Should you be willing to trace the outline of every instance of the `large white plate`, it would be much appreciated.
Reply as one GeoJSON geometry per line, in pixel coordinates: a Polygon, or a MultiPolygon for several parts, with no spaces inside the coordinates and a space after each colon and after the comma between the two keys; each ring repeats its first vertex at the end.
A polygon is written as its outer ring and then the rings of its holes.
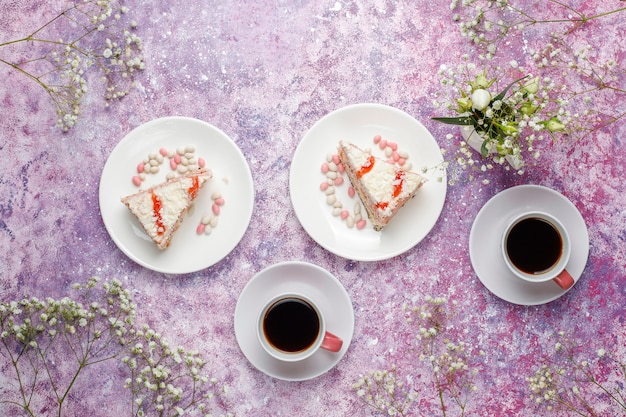
{"type": "Polygon", "coordinates": [[[270,376],[283,380],[296,381],[314,378],[333,368],[345,355],[352,340],[354,328],[354,315],[352,303],[346,290],[336,277],[321,267],[309,263],[293,261],[275,264],[257,273],[246,285],[239,296],[235,311],[234,324],[237,341],[243,353],[253,366],[270,376]],[[291,292],[304,294],[312,299],[319,307],[327,323],[327,330],[341,338],[344,342],[340,351],[335,353],[320,349],[315,354],[299,362],[283,362],[269,355],[260,344],[257,335],[257,318],[266,303],[280,293],[291,292]]]}
{"type": "MultiPolygon", "coordinates": [[[[252,215],[254,199],[253,181],[249,167],[243,155],[235,143],[222,131],[204,121],[183,117],[165,117],[148,122],[131,131],[115,146],[104,167],[100,182],[99,197],[101,214],[108,233],[119,248],[131,259],[145,267],[159,272],[177,274],[194,272],[209,267],[229,254],[239,242],[247,229],[252,215]],[[120,200],[124,196],[137,192],[138,188],[130,180],[136,173],[137,164],[153,152],[158,152],[160,148],[173,149],[188,145],[196,146],[196,156],[205,158],[207,166],[213,173],[213,177],[203,188],[194,202],[194,209],[187,215],[172,240],[170,247],[163,251],[159,250],[144,231],[137,220],[120,200]],[[211,194],[218,190],[224,198],[225,203],[219,216],[219,222],[210,235],[197,235],[195,230],[202,216],[211,212],[211,194]]],[[[171,170],[165,162],[159,174],[149,175],[141,188],[146,188],[165,180],[165,174],[171,170]]]]}
{"type": "Polygon", "coordinates": [[[320,245],[335,254],[352,260],[373,261],[391,258],[411,249],[427,235],[438,220],[446,197],[447,183],[445,171],[441,169],[443,160],[438,144],[426,128],[410,115],[393,107],[377,104],[356,104],[339,109],[325,116],[312,126],[298,145],[292,160],[290,175],[290,194],[295,213],[306,232],[320,245]],[[365,229],[348,228],[340,218],[333,215],[318,187],[324,178],[319,169],[329,153],[335,153],[340,140],[351,142],[363,148],[371,148],[374,154],[383,157],[382,152],[372,143],[375,134],[397,143],[399,148],[408,152],[414,171],[421,173],[422,167],[430,169],[425,175],[429,180],[382,231],[376,233],[370,225],[365,229]]]}
{"type": "Polygon", "coordinates": [[[567,230],[572,242],[572,250],[570,260],[566,268],[574,279],[576,284],[581,276],[587,262],[589,250],[589,236],[583,217],[574,205],[564,196],[553,189],[536,185],[522,185],[507,189],[495,195],[482,207],[475,219],[470,233],[469,246],[471,262],[478,277],[487,289],[503,300],[520,305],[535,305],[547,303],[560,297],[567,292],[552,281],[536,283],[527,282],[515,276],[507,267],[502,256],[500,245],[505,228],[511,219],[526,211],[543,211],[559,219],[567,230]]]}

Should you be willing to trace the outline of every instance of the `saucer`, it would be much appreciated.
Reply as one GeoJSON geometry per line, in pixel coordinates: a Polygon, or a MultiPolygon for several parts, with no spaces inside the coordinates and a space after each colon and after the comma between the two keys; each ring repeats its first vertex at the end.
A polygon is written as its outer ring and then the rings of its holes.
{"type": "Polygon", "coordinates": [[[557,191],[543,186],[533,185],[521,185],[504,190],[493,197],[482,207],[475,219],[470,233],[469,248],[472,265],[477,275],[485,287],[495,295],[504,300],[515,304],[526,305],[537,305],[547,303],[560,297],[567,292],[552,281],[537,283],[526,282],[515,276],[507,267],[502,257],[500,246],[505,227],[512,218],[526,211],[536,210],[545,212],[558,218],[567,230],[572,242],[571,256],[567,268],[576,284],[581,276],[587,262],[589,251],[589,236],[583,217],[573,203],[557,191]]]}
{"type": "Polygon", "coordinates": [[[317,377],[334,367],[346,353],[352,339],[354,327],[354,315],[352,303],[347,292],[337,278],[319,266],[303,262],[294,262],[278,263],[265,269],[255,275],[246,285],[240,295],[236,306],[234,324],[237,341],[242,351],[251,364],[264,373],[275,378],[290,381],[300,381],[317,377]],[[284,362],[270,356],[263,348],[257,339],[257,319],[260,312],[267,302],[280,292],[293,292],[305,294],[317,304],[325,318],[328,331],[343,339],[342,349],[337,354],[321,349],[308,358],[298,362],[284,362]]]}

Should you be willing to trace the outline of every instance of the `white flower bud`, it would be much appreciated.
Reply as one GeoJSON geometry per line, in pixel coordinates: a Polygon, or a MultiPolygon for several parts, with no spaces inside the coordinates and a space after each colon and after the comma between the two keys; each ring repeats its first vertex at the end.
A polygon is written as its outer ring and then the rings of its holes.
{"type": "Polygon", "coordinates": [[[486,108],[489,104],[491,100],[491,94],[486,90],[482,89],[478,89],[473,92],[471,97],[472,103],[472,107],[476,110],[482,110],[486,108]]]}

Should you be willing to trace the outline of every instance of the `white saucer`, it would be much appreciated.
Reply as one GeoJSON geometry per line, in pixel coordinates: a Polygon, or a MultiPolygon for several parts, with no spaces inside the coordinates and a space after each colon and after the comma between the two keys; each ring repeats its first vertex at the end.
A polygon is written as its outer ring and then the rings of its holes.
{"type": "MultiPolygon", "coordinates": [[[[132,130],[118,143],[107,160],[102,173],[99,192],[100,210],[106,229],[117,246],[130,258],[144,267],[160,272],[178,274],[194,272],[211,266],[229,254],[239,242],[246,231],[252,215],[254,200],[253,181],[249,167],[243,155],[235,143],[222,131],[204,121],[183,117],[167,117],[150,121],[132,130]],[[172,240],[170,247],[163,251],[159,250],[120,199],[139,190],[130,180],[136,173],[137,164],[150,154],[162,148],[172,150],[190,145],[196,146],[195,156],[205,158],[207,167],[211,169],[213,177],[203,188],[194,202],[194,209],[188,213],[172,240]],[[211,195],[218,190],[226,201],[219,216],[219,222],[210,235],[197,235],[196,230],[201,218],[211,211],[211,195]]],[[[143,188],[165,181],[167,172],[172,172],[166,161],[158,174],[150,174],[144,183],[143,188]]]]}
{"type": "Polygon", "coordinates": [[[446,197],[447,185],[445,170],[441,169],[443,158],[437,143],[428,130],[418,121],[403,111],[381,104],[357,104],[338,109],[325,116],[312,126],[300,142],[293,156],[290,172],[290,194],[295,213],[306,232],[319,244],[330,252],[345,258],[362,261],[374,261],[392,258],[414,247],[428,234],[439,218],[446,197]],[[376,156],[385,157],[373,142],[374,135],[380,135],[384,138],[397,143],[399,148],[408,152],[414,171],[422,173],[421,168],[431,168],[425,175],[429,180],[403,208],[383,231],[377,233],[370,225],[365,229],[348,228],[340,218],[333,215],[319,186],[323,179],[320,168],[328,153],[335,153],[340,140],[348,141],[363,148],[370,148],[376,156]]]}
{"type": "Polygon", "coordinates": [[[350,297],[338,279],[321,267],[303,262],[286,262],[273,265],[256,274],[247,284],[241,293],[236,306],[234,325],[237,340],[242,351],[249,361],[259,370],[274,378],[291,381],[299,381],[314,378],[326,372],[335,366],[345,354],[352,339],[354,327],[354,314],[350,297]],[[305,294],[318,305],[327,323],[327,330],[343,339],[342,350],[336,353],[329,352],[321,349],[310,357],[300,362],[282,362],[270,356],[259,343],[257,336],[257,317],[264,305],[277,294],[283,292],[293,292],[305,294]]]}
{"type": "Polygon", "coordinates": [[[589,252],[589,237],[586,225],[582,216],[572,202],[555,190],[537,185],[521,185],[504,190],[493,197],[482,207],[475,219],[470,233],[469,246],[471,262],[478,277],[488,290],[503,300],[520,305],[535,305],[547,303],[560,297],[567,292],[551,281],[540,283],[530,283],[522,280],[509,271],[502,258],[500,246],[506,224],[514,217],[524,211],[539,210],[557,217],[568,231],[572,242],[571,258],[566,268],[577,283],[586,265],[589,252]]]}

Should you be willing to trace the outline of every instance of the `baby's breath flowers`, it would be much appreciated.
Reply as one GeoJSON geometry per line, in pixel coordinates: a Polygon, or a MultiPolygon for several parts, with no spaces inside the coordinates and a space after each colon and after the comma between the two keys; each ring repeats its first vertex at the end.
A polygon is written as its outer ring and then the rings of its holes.
{"type": "Polygon", "coordinates": [[[135,306],[131,301],[129,291],[117,280],[102,282],[97,278],[91,278],[84,284],[75,284],[76,297],[66,297],[61,299],[26,297],[20,300],[0,303],[0,357],[7,358],[7,366],[2,368],[3,385],[0,391],[0,415],[40,416],[41,410],[48,410],[46,415],[63,416],[69,402],[76,401],[72,391],[80,382],[86,368],[118,358],[127,366],[129,376],[124,385],[129,389],[132,415],[147,415],[148,409],[160,416],[179,416],[186,412],[192,415],[210,415],[217,408],[214,403],[217,395],[225,392],[225,388],[219,386],[216,379],[204,376],[202,372],[205,362],[199,354],[182,348],[170,349],[169,344],[157,333],[147,327],[138,327],[135,323],[135,306]]]}
{"type": "Polygon", "coordinates": [[[444,417],[455,407],[461,416],[465,415],[471,394],[476,390],[474,379],[478,372],[477,362],[469,345],[462,341],[454,341],[450,335],[453,327],[448,323],[454,314],[455,302],[449,302],[446,298],[426,296],[423,305],[414,307],[403,306],[407,316],[407,321],[417,328],[415,351],[417,355],[416,369],[407,370],[407,372],[423,374],[423,368],[427,369],[432,377],[432,385],[418,388],[416,384],[418,378],[409,376],[400,379],[396,366],[392,366],[390,370],[380,371],[373,371],[359,379],[353,386],[359,398],[371,407],[388,415],[399,416],[409,416],[418,415],[418,411],[413,409],[419,392],[422,404],[426,401],[437,403],[444,417]],[[428,397],[425,393],[434,388],[435,397],[428,397]]]}
{"type": "Polygon", "coordinates": [[[562,111],[570,113],[569,134],[578,139],[623,119],[626,115],[626,110],[616,103],[623,102],[626,94],[626,65],[624,61],[623,44],[618,36],[615,42],[606,42],[606,28],[610,27],[612,33],[623,34],[626,29],[625,2],[598,2],[594,5],[587,2],[565,2],[558,0],[548,0],[541,2],[528,2],[524,0],[452,0],[450,6],[461,33],[477,48],[479,61],[489,61],[497,57],[518,56],[520,61],[526,61],[526,66],[535,65],[535,72],[543,79],[549,78],[557,83],[562,111]],[[523,38],[523,45],[509,40],[523,38]]]}
{"type": "Polygon", "coordinates": [[[499,77],[491,75],[470,62],[464,62],[455,68],[441,67],[439,72],[442,86],[450,88],[455,101],[441,104],[445,109],[455,111],[458,116],[448,117],[433,117],[436,121],[460,126],[463,139],[459,144],[459,152],[456,156],[456,162],[463,168],[477,166],[483,171],[502,164],[507,169],[513,168],[517,173],[523,173],[526,155],[538,160],[540,153],[534,143],[542,140],[547,136],[554,138],[557,133],[564,132],[568,121],[565,113],[557,110],[551,94],[554,88],[554,83],[531,74],[524,75],[511,82],[507,86],[498,88],[499,77]],[[478,151],[481,158],[476,158],[471,149],[478,151]]]}
{"type": "Polygon", "coordinates": [[[530,392],[530,398],[536,406],[551,410],[566,410],[573,415],[586,416],[616,416],[626,413],[626,363],[622,360],[603,348],[598,348],[593,354],[587,355],[585,348],[589,346],[583,346],[571,339],[563,332],[559,332],[552,352],[543,359],[543,363],[535,371],[533,375],[526,378],[530,392]],[[604,399],[599,404],[597,399],[604,399]]]}
{"type": "Polygon", "coordinates": [[[218,385],[217,379],[206,376],[202,372],[206,364],[202,357],[196,352],[190,352],[181,347],[174,348],[158,333],[147,327],[133,333],[136,337],[135,344],[130,347],[129,355],[123,357],[122,361],[128,366],[131,374],[125,383],[125,387],[131,390],[134,400],[132,405],[133,409],[132,415],[142,416],[146,415],[169,416],[191,415],[210,416],[213,408],[208,405],[218,396],[226,392],[227,387],[218,385]]]}
{"type": "Polygon", "coordinates": [[[57,125],[65,131],[76,125],[81,112],[81,101],[87,90],[87,72],[93,67],[98,68],[106,84],[105,98],[108,102],[125,96],[133,83],[135,72],[144,68],[141,39],[133,32],[137,24],[128,18],[128,8],[115,0],[73,0],[46,23],[22,37],[0,43],[0,62],[7,65],[29,78],[45,90],[54,104],[58,118],[57,125]]]}

